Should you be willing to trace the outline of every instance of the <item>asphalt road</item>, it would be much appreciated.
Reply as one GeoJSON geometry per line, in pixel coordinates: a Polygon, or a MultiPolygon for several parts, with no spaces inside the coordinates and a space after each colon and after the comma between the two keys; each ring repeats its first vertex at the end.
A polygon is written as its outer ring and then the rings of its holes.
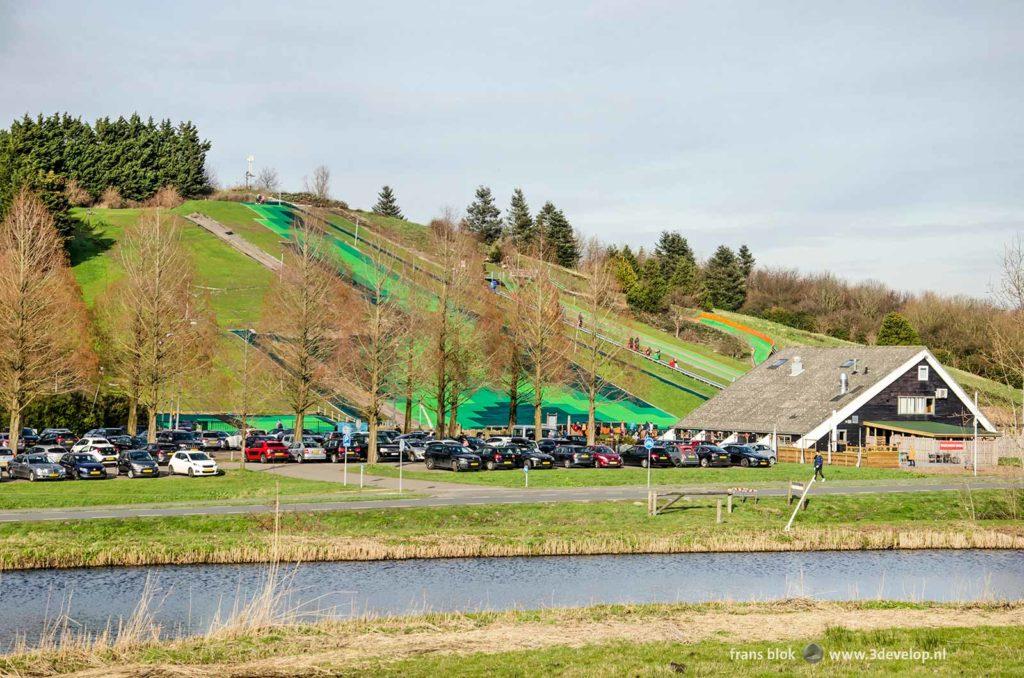
{"type": "MultiPolygon", "coordinates": [[[[646,501],[648,489],[644,486],[538,489],[493,488],[432,481],[405,481],[402,488],[417,495],[408,499],[354,500],[337,502],[287,503],[281,505],[282,512],[349,511],[371,509],[567,502],[580,503],[610,501],[646,501]]],[[[0,511],[0,522],[56,521],[164,516],[196,516],[254,514],[274,512],[273,504],[181,506],[159,508],[142,505],[131,507],[91,507],[0,511]]],[[[879,494],[962,490],[967,484],[973,489],[996,489],[1014,486],[1012,481],[991,478],[965,479],[921,480],[905,483],[860,484],[856,483],[815,484],[810,496],[834,495],[879,494]]],[[[337,465],[288,465],[276,467],[264,467],[265,471],[300,477],[313,477],[325,473],[336,473],[337,465]]],[[[367,476],[365,480],[368,487],[392,490],[397,489],[397,479],[367,476]]],[[[657,487],[660,492],[705,492],[722,486],[689,486],[657,487]]],[[[786,496],[787,487],[776,485],[758,488],[759,496],[786,496]]]]}

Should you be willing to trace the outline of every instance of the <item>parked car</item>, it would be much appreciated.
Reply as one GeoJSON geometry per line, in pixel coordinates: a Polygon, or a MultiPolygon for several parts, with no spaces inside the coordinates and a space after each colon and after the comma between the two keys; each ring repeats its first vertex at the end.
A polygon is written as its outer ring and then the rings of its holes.
{"type": "Polygon", "coordinates": [[[773,465],[770,455],[758,451],[747,445],[735,444],[730,444],[723,447],[729,454],[731,464],[746,467],[769,467],[773,465]]]}
{"type": "Polygon", "coordinates": [[[224,450],[228,449],[228,433],[223,431],[204,431],[199,434],[199,440],[203,448],[210,449],[217,449],[224,450]]]}
{"type": "Polygon", "coordinates": [[[395,444],[399,446],[404,446],[406,459],[410,461],[424,461],[426,447],[428,440],[422,432],[415,432],[398,436],[395,440],[395,444]]]}
{"type": "Polygon", "coordinates": [[[652,467],[664,467],[675,466],[667,449],[661,445],[657,445],[649,451],[642,445],[634,445],[621,453],[621,457],[625,465],[636,465],[645,468],[649,465],[652,467]]]}
{"type": "Polygon", "coordinates": [[[554,467],[554,459],[551,455],[541,452],[531,441],[524,443],[514,443],[502,448],[504,453],[512,454],[516,467],[521,467],[528,466],[532,469],[548,469],[554,467]]]}
{"type": "Polygon", "coordinates": [[[72,446],[71,451],[90,454],[99,462],[108,467],[116,467],[117,457],[117,450],[105,438],[97,437],[83,437],[72,446]]]}
{"type": "Polygon", "coordinates": [[[622,457],[610,447],[606,445],[596,445],[586,447],[591,453],[595,461],[595,466],[599,468],[619,468],[623,466],[622,457]]]}
{"type": "Polygon", "coordinates": [[[119,453],[126,450],[137,448],[137,443],[134,437],[127,435],[115,435],[107,437],[107,440],[119,453]]]}
{"type": "Polygon", "coordinates": [[[59,463],[61,459],[69,450],[61,445],[36,445],[26,449],[26,454],[45,454],[52,463],[59,463]]]}
{"type": "Polygon", "coordinates": [[[207,453],[200,451],[187,451],[179,450],[173,454],[168,465],[168,472],[173,475],[179,474],[191,477],[217,475],[219,470],[215,461],[207,453]]]}
{"type": "Polygon", "coordinates": [[[103,427],[91,429],[85,433],[82,437],[89,437],[108,438],[109,436],[126,435],[126,429],[123,427],[103,427]]]}
{"type": "Polygon", "coordinates": [[[547,454],[551,454],[557,447],[568,445],[573,445],[572,441],[566,438],[558,438],[553,437],[549,438],[544,438],[536,442],[537,449],[547,454]]]}
{"type": "Polygon", "coordinates": [[[595,463],[592,453],[583,446],[566,444],[554,448],[550,453],[554,460],[555,464],[561,465],[565,468],[578,467],[594,467],[595,463]]]}
{"type": "MultiPolygon", "coordinates": [[[[28,448],[34,446],[37,442],[39,437],[37,431],[32,428],[22,428],[18,443],[19,450],[28,448]]],[[[10,447],[10,433],[8,430],[0,431],[0,445],[6,447],[10,447]]]]}
{"type": "Polygon", "coordinates": [[[454,441],[433,441],[427,444],[425,452],[425,464],[427,469],[448,468],[454,472],[480,470],[482,466],[482,460],[478,455],[454,441]]]}
{"type": "Polygon", "coordinates": [[[777,453],[771,446],[763,443],[756,443],[748,445],[755,451],[766,455],[771,459],[770,464],[773,465],[777,462],[777,453]]]}
{"type": "Polygon", "coordinates": [[[327,456],[328,461],[332,463],[358,463],[367,461],[367,446],[359,441],[353,436],[351,443],[347,448],[347,459],[346,456],[346,448],[343,444],[343,439],[339,438],[329,438],[323,443],[323,448],[327,456]]]}
{"type": "Polygon", "coordinates": [[[179,449],[176,444],[167,442],[148,443],[143,449],[160,465],[167,465],[175,452],[179,449]]]}
{"type": "Polygon", "coordinates": [[[483,465],[487,470],[494,470],[511,469],[516,467],[516,463],[515,456],[506,452],[501,449],[493,447],[489,445],[483,444],[476,447],[469,445],[467,449],[480,457],[483,465]]]}
{"type": "Polygon", "coordinates": [[[36,444],[45,445],[61,445],[67,448],[71,447],[77,438],[69,429],[63,428],[45,428],[40,434],[36,444]]]}
{"type": "Polygon", "coordinates": [[[668,443],[666,446],[676,467],[694,467],[699,466],[699,458],[696,452],[696,443],[680,442],[675,443],[668,443]]]}
{"type": "Polygon", "coordinates": [[[726,467],[731,465],[729,452],[718,446],[710,443],[702,443],[696,447],[695,451],[699,459],[699,463],[701,467],[726,467]]]}
{"type": "MultiPolygon", "coordinates": [[[[400,447],[397,434],[389,430],[378,431],[377,449],[378,461],[398,461],[400,453],[400,447]]],[[[417,455],[407,447],[404,457],[404,461],[415,461],[423,458],[417,455]]],[[[368,446],[368,434],[360,434],[366,438],[368,446]]]]}
{"type": "Polygon", "coordinates": [[[246,461],[258,461],[261,463],[271,463],[277,461],[286,462],[291,460],[291,456],[286,446],[279,441],[268,436],[258,438],[247,442],[245,450],[246,461]]]}
{"type": "Polygon", "coordinates": [[[108,475],[106,469],[101,463],[97,462],[93,456],[85,453],[64,451],[66,452],[59,458],[58,462],[64,469],[67,476],[74,479],[107,479],[108,475]]]}
{"type": "Polygon", "coordinates": [[[183,430],[165,430],[157,432],[157,442],[172,443],[178,448],[176,449],[189,450],[199,449],[201,445],[200,441],[196,439],[194,432],[183,430]]]}
{"type": "Polygon", "coordinates": [[[10,462],[14,459],[15,455],[11,449],[7,447],[0,447],[0,471],[8,471],[10,462]]]}
{"type": "Polygon", "coordinates": [[[11,478],[23,478],[31,481],[44,480],[64,480],[67,472],[60,465],[50,462],[47,456],[42,454],[19,454],[12,461],[8,467],[8,473],[11,478]]]}
{"type": "Polygon", "coordinates": [[[129,479],[151,477],[155,478],[160,476],[159,466],[156,460],[144,449],[125,450],[119,454],[117,467],[119,473],[124,473],[129,479]]]}
{"type": "Polygon", "coordinates": [[[314,461],[327,461],[327,456],[325,450],[312,436],[304,436],[302,441],[293,441],[288,447],[288,451],[292,459],[298,463],[314,461]]]}

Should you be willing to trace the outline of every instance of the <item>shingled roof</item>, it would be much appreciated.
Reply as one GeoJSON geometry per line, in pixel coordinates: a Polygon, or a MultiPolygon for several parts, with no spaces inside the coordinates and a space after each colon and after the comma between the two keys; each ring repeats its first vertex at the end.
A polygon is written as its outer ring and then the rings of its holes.
{"type": "Polygon", "coordinates": [[[796,347],[779,350],[766,361],[738,379],[681,420],[676,427],[703,430],[753,432],[771,432],[775,427],[779,433],[803,435],[814,428],[890,374],[922,353],[930,356],[922,346],[846,346],[842,347],[796,347]],[[846,395],[840,395],[840,375],[844,371],[848,377],[848,389],[846,395]],[[802,372],[794,376],[791,369],[797,357],[802,363],[802,372]],[[840,367],[852,359],[857,361],[855,374],[852,366],[840,367]]]}

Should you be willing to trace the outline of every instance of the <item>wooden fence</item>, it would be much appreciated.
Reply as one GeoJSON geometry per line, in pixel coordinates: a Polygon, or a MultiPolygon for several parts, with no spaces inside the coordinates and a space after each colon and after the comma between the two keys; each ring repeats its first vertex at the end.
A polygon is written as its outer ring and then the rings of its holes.
{"type": "MultiPolygon", "coordinates": [[[[837,466],[858,466],[876,468],[899,468],[900,464],[899,450],[893,446],[873,446],[860,448],[848,448],[843,452],[821,453],[828,465],[837,466]]],[[[778,462],[802,463],[811,464],[816,453],[813,449],[804,450],[794,447],[778,447],[778,462]]]]}

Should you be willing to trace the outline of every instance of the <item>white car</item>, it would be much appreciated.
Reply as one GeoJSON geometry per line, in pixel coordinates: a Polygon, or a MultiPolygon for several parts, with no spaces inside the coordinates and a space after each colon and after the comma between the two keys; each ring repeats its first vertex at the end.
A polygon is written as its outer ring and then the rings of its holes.
{"type": "Polygon", "coordinates": [[[89,454],[98,462],[110,467],[116,467],[118,454],[116,448],[104,438],[98,437],[84,437],[75,443],[71,449],[72,452],[89,454]]]}
{"type": "Polygon", "coordinates": [[[178,451],[169,459],[168,470],[171,475],[186,475],[190,477],[218,475],[219,469],[215,461],[205,452],[197,451],[178,451]]]}

